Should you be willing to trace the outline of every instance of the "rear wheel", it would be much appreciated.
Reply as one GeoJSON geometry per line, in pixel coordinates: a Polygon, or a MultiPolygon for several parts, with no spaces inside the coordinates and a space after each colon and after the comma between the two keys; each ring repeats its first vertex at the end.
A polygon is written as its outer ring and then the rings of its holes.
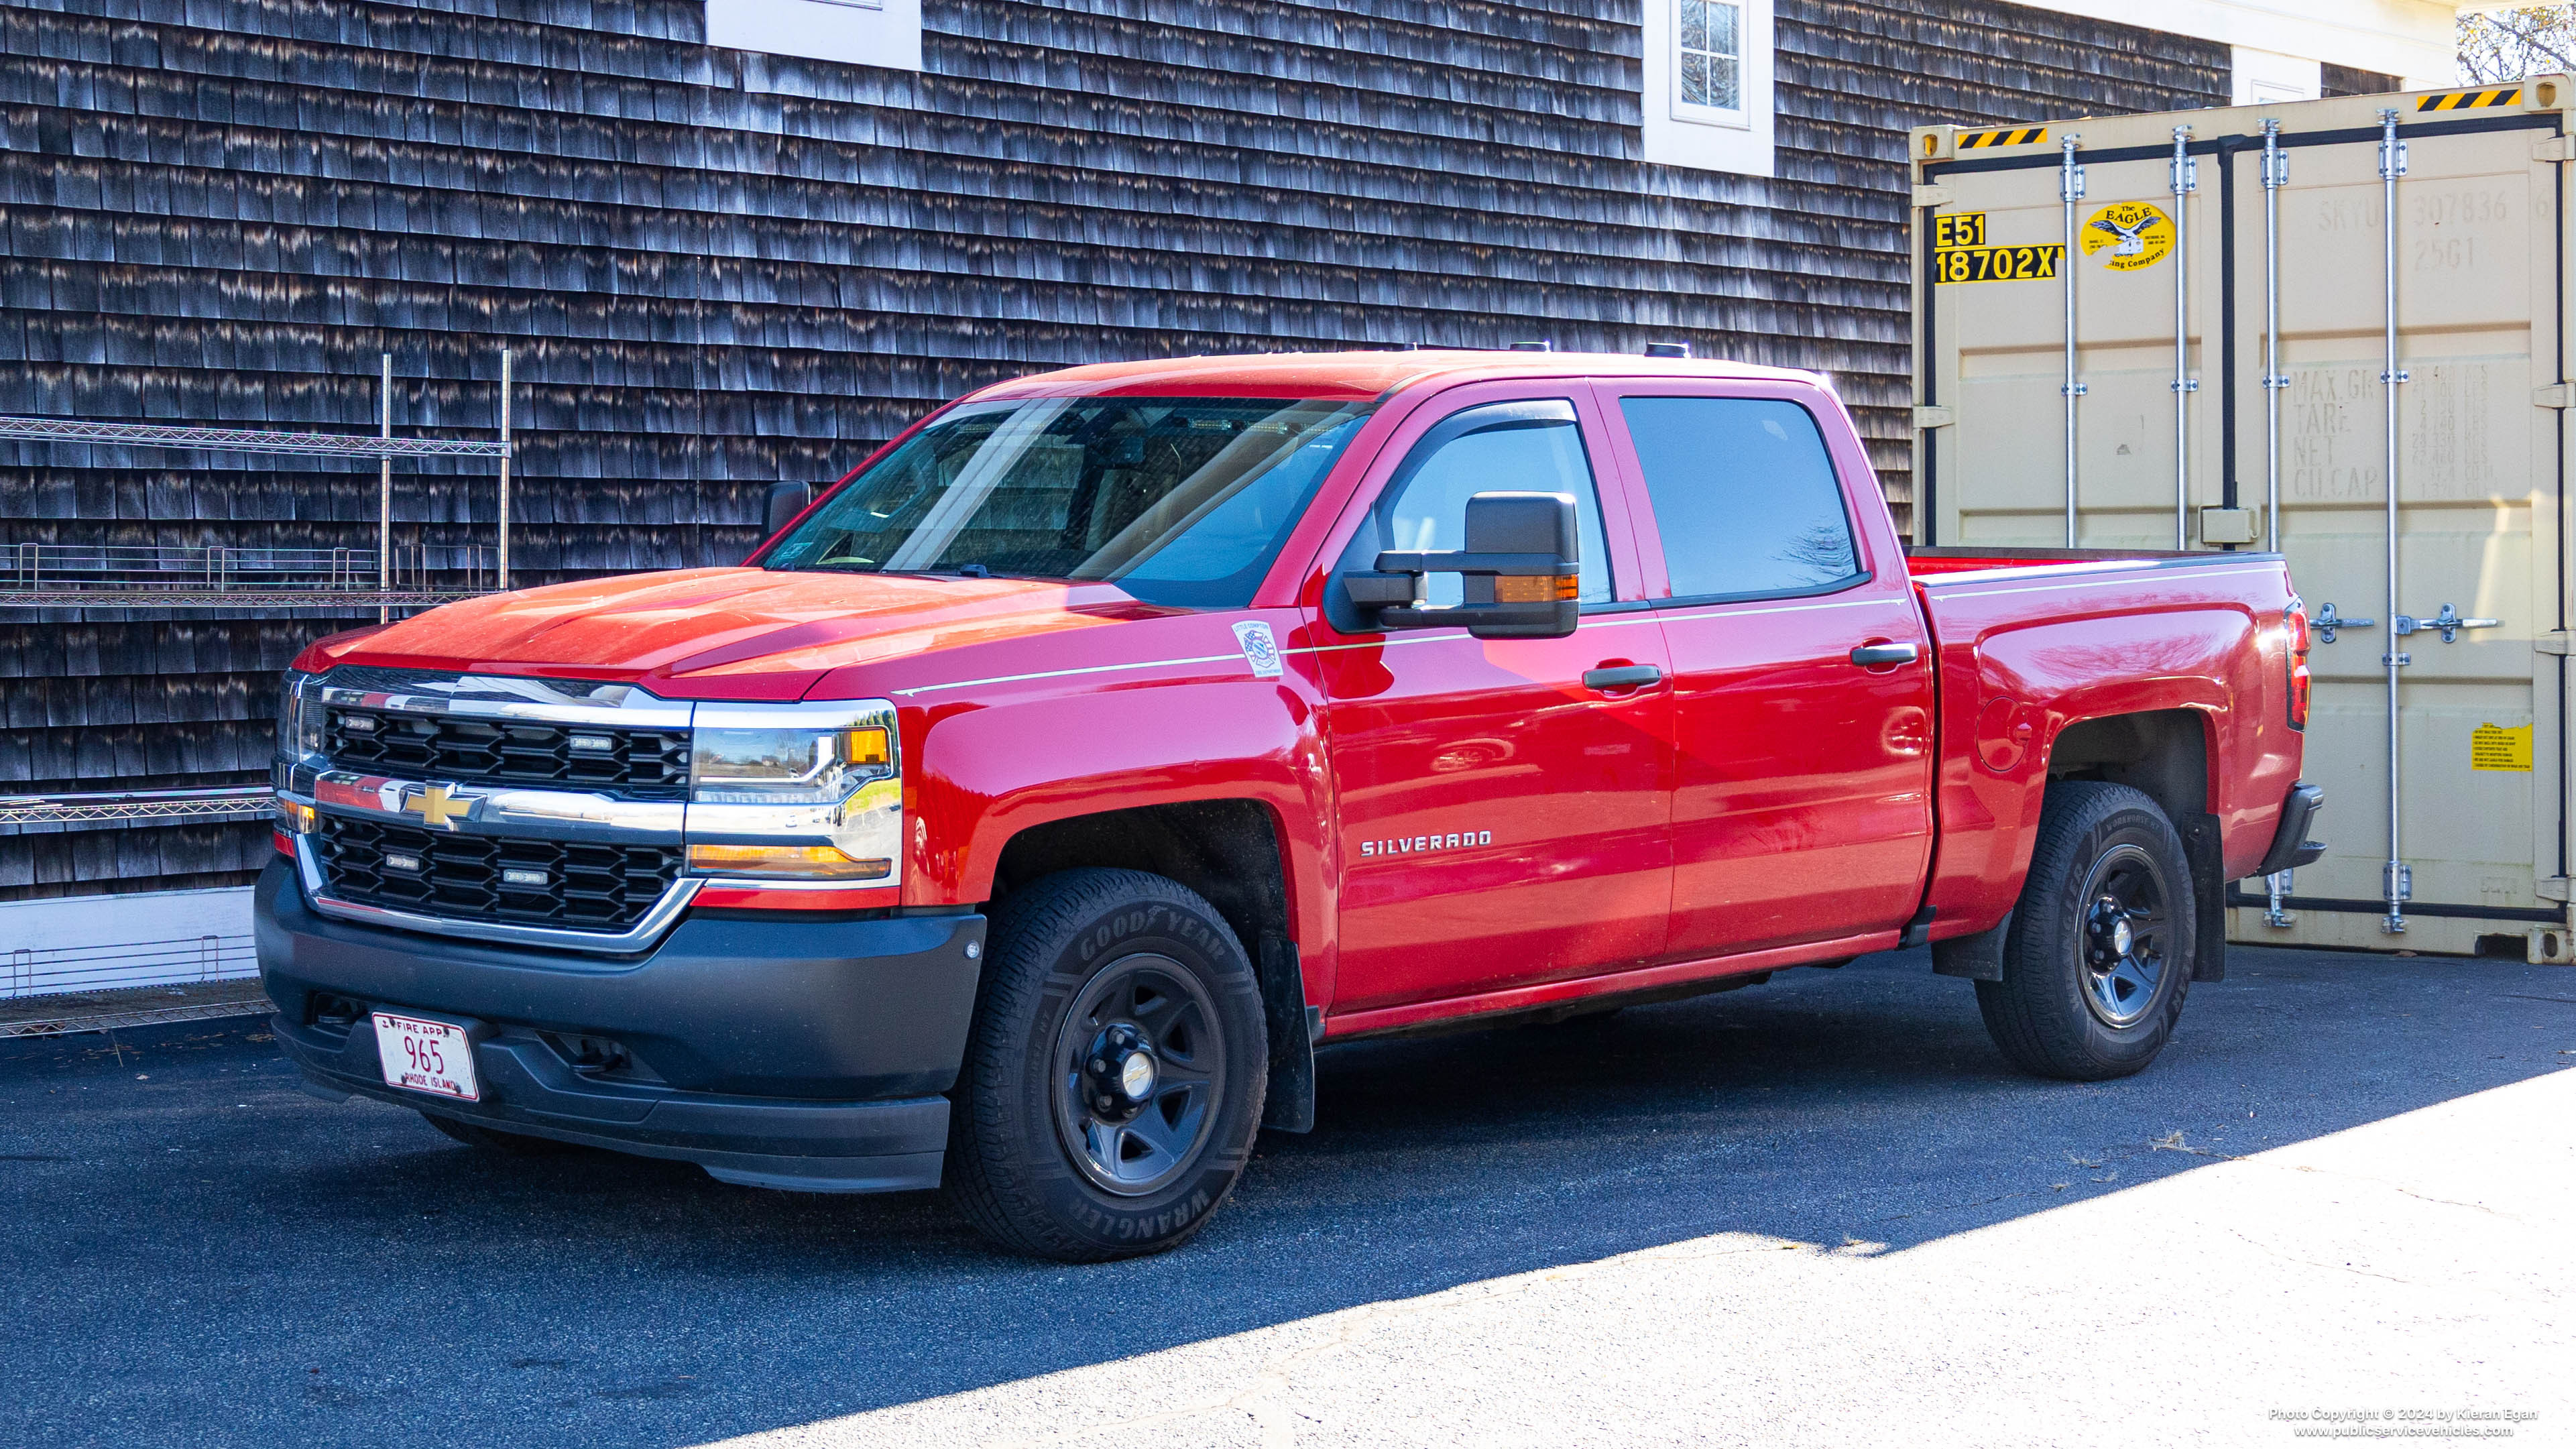
{"type": "Polygon", "coordinates": [[[975,1021],[952,1109],[946,1189],[965,1216],[997,1243],[1014,1251],[1069,1261],[1098,1261],[1160,1251],[1193,1235],[1232,1188],[1249,1157],[1262,1114],[1268,1055],[1257,975],[1228,924],[1204,899],[1167,878],[1126,870],[1084,869],[1058,873],[1010,895],[995,911],[975,1021]]]}
{"type": "Polygon", "coordinates": [[[1977,982],[1980,1011],[1997,1046],[2023,1071],[2069,1080],[2104,1080],[2133,1074],[2151,1063],[2171,1036],[2192,972],[2195,918],[2188,863],[2179,836],[2154,801],[2133,787],[2072,780],[2048,786],[2031,866],[2005,943],[2003,980],[1977,982]]]}
{"type": "Polygon", "coordinates": [[[421,1112],[424,1119],[438,1131],[456,1141],[469,1146],[519,1155],[534,1156],[563,1154],[582,1150],[578,1145],[541,1137],[503,1131],[429,1112],[421,1112]]]}

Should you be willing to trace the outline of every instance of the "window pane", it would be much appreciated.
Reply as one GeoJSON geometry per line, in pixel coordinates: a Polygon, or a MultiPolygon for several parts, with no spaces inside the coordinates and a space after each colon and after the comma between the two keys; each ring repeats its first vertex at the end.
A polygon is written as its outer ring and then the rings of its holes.
{"type": "Polygon", "coordinates": [[[1720,109],[1737,110],[1742,108],[1738,85],[1738,60],[1725,57],[1712,57],[1708,62],[1708,77],[1707,88],[1710,99],[1705,103],[1720,109]]]}
{"type": "MultiPolygon", "coordinates": [[[[1453,436],[1411,456],[1397,474],[1396,493],[1372,511],[1373,528],[1363,528],[1346,557],[1345,567],[1367,567],[1379,551],[1463,550],[1465,509],[1469,498],[1480,492],[1521,491],[1566,493],[1575,498],[1578,511],[1580,562],[1579,599],[1587,603],[1611,602],[1613,588],[1594,480],[1570,406],[1564,419],[1529,419],[1529,404],[1501,404],[1456,415],[1472,429],[1477,414],[1491,414],[1495,425],[1453,436]]],[[[1456,574],[1433,574],[1426,581],[1426,602],[1437,607],[1461,602],[1463,582],[1456,574]]]]}
{"type": "Polygon", "coordinates": [[[1687,50],[1680,55],[1681,72],[1680,95],[1683,103],[1697,105],[1710,105],[1709,60],[1705,55],[1687,50]]]}
{"type": "Polygon", "coordinates": [[[1680,45],[1683,49],[1704,51],[1709,48],[1710,16],[1711,5],[1708,0],[1679,0],[1679,27],[1680,45]]]}
{"type": "Polygon", "coordinates": [[[1707,43],[1702,47],[1720,56],[1735,57],[1740,55],[1737,38],[1737,33],[1740,11],[1737,5],[1729,3],[1710,3],[1705,6],[1707,13],[1707,43]]]}
{"type": "Polygon", "coordinates": [[[860,572],[960,572],[1113,581],[1146,601],[1187,607],[1242,608],[1321,480],[1367,413],[1364,406],[1332,402],[1239,398],[1073,398],[972,404],[942,418],[839,492],[771,553],[765,567],[860,572]]]}
{"type": "Polygon", "coordinates": [[[1859,573],[1850,525],[1820,432],[1809,413],[1793,403],[1764,400],[1696,398],[1626,398],[1620,404],[1641,464],[1662,539],[1673,596],[1777,594],[1838,582],[1859,573]]]}

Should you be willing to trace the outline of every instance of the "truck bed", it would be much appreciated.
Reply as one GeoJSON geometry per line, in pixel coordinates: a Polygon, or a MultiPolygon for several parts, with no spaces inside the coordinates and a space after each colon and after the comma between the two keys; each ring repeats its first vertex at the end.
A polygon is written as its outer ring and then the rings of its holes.
{"type": "Polygon", "coordinates": [[[2277,553],[1945,547],[1907,550],[1906,562],[1934,642],[1943,766],[1937,790],[1940,838],[1928,902],[1951,925],[1997,920],[2010,905],[2001,882],[2018,883],[2049,780],[2073,776],[2138,782],[2165,805],[2187,840],[2217,855],[2228,880],[2247,875],[2268,850],[2301,758],[2299,735],[2288,719],[2289,663],[2284,614],[2294,601],[2286,566],[2277,553]],[[2142,731],[2166,731],[2185,741],[2202,766],[2185,777],[2139,782],[2123,773],[2122,753],[2150,751],[2142,731]],[[2115,716],[2146,721],[2117,738],[2085,724],[2115,716]]]}
{"type": "Polygon", "coordinates": [[[1905,551],[1908,574],[1917,579],[1968,572],[2055,569],[2089,566],[2162,564],[2178,562],[2203,563],[2246,559],[2254,555],[2189,551],[2062,548],[2020,548],[1963,546],[1909,547],[1905,551]]]}

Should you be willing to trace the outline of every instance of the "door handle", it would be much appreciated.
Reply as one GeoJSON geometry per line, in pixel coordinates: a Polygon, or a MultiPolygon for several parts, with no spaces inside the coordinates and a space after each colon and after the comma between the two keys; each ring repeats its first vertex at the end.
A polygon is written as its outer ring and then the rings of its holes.
{"type": "Polygon", "coordinates": [[[1867,667],[1875,667],[1912,663],[1920,657],[1920,646],[1910,642],[1891,642],[1861,645],[1853,649],[1850,655],[1851,663],[1867,667]]]}
{"type": "Polygon", "coordinates": [[[1660,683],[1664,677],[1662,669],[1654,665],[1629,665],[1591,669],[1582,674],[1582,683],[1587,688],[1600,691],[1622,690],[1649,687],[1660,683]]]}

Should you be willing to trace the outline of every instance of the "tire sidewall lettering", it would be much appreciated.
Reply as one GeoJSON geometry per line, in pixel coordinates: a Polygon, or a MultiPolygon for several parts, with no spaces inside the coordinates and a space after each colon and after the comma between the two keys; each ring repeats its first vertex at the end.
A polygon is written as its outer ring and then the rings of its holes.
{"type": "MultiPolygon", "coordinates": [[[[1210,983],[1220,1001],[1244,994],[1228,986],[1229,964],[1238,953],[1231,941],[1197,912],[1164,902],[1140,902],[1112,909],[1084,924],[1049,976],[1048,987],[1025,1039],[1029,1063],[1027,1111],[1033,1121],[1046,1115],[1050,1044],[1056,1025],[1090,980],[1122,958],[1141,953],[1166,954],[1210,983]]],[[[1133,1246],[1157,1242],[1184,1232],[1219,1205],[1243,1165],[1222,1149],[1209,1163],[1151,1198],[1137,1200],[1132,1207],[1107,1201],[1069,1167],[1046,1172],[1045,1195],[1056,1200],[1069,1226],[1103,1246],[1133,1246]]],[[[1237,1069],[1258,1071],[1257,1062],[1237,1069]]]]}
{"type": "Polygon", "coordinates": [[[1113,949],[1143,937],[1155,937],[1188,946],[1209,962],[1223,957],[1223,945],[1206,923],[1171,907],[1160,904],[1117,912],[1085,930],[1078,940],[1075,954],[1085,967],[1100,963],[1113,949]]]}

